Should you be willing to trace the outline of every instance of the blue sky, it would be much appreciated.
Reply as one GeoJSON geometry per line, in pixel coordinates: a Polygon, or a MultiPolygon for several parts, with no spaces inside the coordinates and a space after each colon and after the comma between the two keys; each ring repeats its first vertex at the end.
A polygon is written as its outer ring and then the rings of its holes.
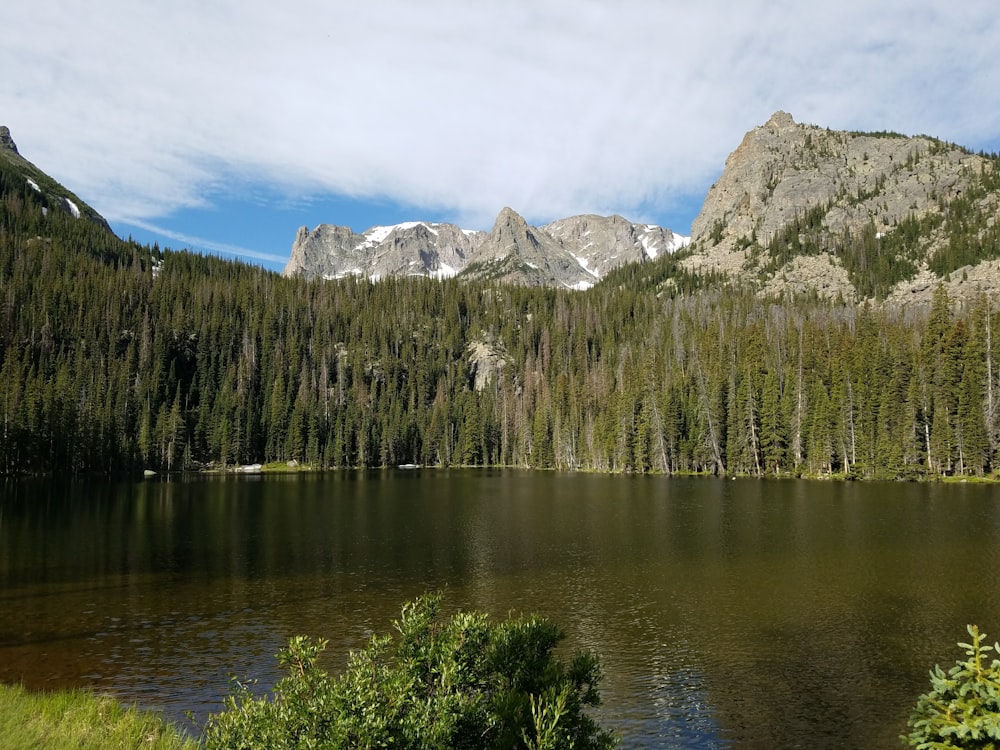
{"type": "Polygon", "coordinates": [[[673,2],[666,0],[370,0],[365,3],[320,0],[177,0],[166,2],[8,0],[0,32],[0,124],[8,125],[22,153],[101,212],[121,235],[282,268],[298,227],[326,222],[364,228],[410,220],[452,221],[466,228],[489,229],[499,210],[508,205],[536,224],[588,211],[654,222],[686,235],[707,190],[744,134],[781,108],[801,121],[839,129],[931,134],[975,149],[1000,150],[1000,25],[995,0],[880,0],[816,4],[789,0],[673,2]]]}
{"type": "MultiPolygon", "coordinates": [[[[304,226],[314,228],[321,223],[343,224],[361,232],[371,227],[418,220],[459,222],[465,228],[490,229],[490,223],[473,225],[448,212],[404,204],[384,197],[356,198],[330,193],[292,199],[263,185],[242,185],[238,189],[215,196],[206,206],[180,209],[163,219],[112,221],[112,227],[121,237],[131,237],[140,242],[174,248],[193,248],[199,251],[242,260],[279,271],[285,266],[297,227],[304,226]]],[[[675,201],[659,210],[655,207],[641,207],[628,217],[653,221],[686,235],[705,195],[699,194],[686,201],[675,201]]]]}

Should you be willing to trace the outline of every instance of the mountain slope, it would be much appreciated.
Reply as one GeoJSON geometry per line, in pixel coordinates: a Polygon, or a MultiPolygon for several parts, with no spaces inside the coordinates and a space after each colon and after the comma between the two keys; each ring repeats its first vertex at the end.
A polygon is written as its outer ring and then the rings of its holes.
{"type": "Polygon", "coordinates": [[[887,297],[895,302],[926,301],[937,282],[947,282],[956,297],[1000,289],[1000,273],[997,217],[1000,204],[1000,167],[997,160],[927,136],[907,137],[892,133],[849,133],[796,123],[788,113],[778,112],[764,125],[751,130],[727,160],[722,177],[710,188],[702,209],[692,226],[692,254],[685,267],[698,272],[712,271],[750,283],[766,293],[811,292],[853,300],[887,297]]]}
{"type": "Polygon", "coordinates": [[[41,204],[43,211],[57,211],[98,224],[111,233],[111,228],[103,217],[74,194],[39,169],[20,154],[7,126],[0,126],[0,167],[4,168],[5,177],[13,182],[20,180],[21,184],[31,189],[24,193],[28,199],[41,204]]]}

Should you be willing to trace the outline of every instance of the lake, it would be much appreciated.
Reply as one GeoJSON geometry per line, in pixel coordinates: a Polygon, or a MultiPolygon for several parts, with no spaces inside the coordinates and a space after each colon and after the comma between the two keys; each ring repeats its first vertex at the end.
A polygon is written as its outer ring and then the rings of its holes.
{"type": "Polygon", "coordinates": [[[978,623],[992,642],[1000,636],[1000,487],[972,484],[894,484],[613,476],[506,470],[396,470],[380,472],[208,477],[123,483],[14,481],[0,483],[0,680],[39,689],[86,685],[154,709],[191,728],[221,706],[232,676],[258,678],[263,689],[279,676],[274,655],[295,633],[329,638],[328,667],[337,671],[372,633],[388,631],[403,602],[429,590],[444,589],[446,609],[480,609],[502,618],[512,611],[544,614],[566,629],[566,652],[583,647],[599,653],[606,672],[600,721],[620,733],[623,748],[899,748],[898,738],[935,662],[948,667],[960,658],[967,623],[978,623]]]}

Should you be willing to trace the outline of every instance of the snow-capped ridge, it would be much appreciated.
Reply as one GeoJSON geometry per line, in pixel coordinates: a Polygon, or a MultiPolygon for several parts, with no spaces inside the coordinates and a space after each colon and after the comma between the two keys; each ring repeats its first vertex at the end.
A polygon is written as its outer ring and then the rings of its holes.
{"type": "Polygon", "coordinates": [[[532,226],[511,207],[501,209],[490,232],[460,228],[454,224],[417,221],[369,228],[360,234],[344,226],[321,224],[311,231],[306,226],[298,229],[285,275],[320,276],[329,280],[357,275],[375,280],[395,276],[421,275],[442,280],[456,276],[583,290],[589,288],[611,270],[623,264],[647,261],[685,246],[689,239],[652,224],[635,224],[622,217],[589,215],[571,217],[541,226],[532,226]]]}

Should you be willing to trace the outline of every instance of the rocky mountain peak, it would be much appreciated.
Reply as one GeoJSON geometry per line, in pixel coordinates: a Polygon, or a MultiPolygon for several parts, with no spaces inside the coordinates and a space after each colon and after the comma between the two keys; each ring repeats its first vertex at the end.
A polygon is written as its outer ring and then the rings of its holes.
{"type": "Polygon", "coordinates": [[[9,128],[6,126],[0,126],[0,147],[11,151],[16,154],[18,153],[16,145],[11,136],[9,128]]]}
{"type": "Polygon", "coordinates": [[[926,302],[937,283],[950,284],[954,299],[984,291],[1000,291],[1000,261],[989,254],[1000,236],[1000,161],[927,136],[910,137],[890,132],[865,133],[838,131],[797,123],[787,112],[777,112],[763,125],[752,129],[728,158],[721,178],[711,187],[692,228],[692,255],[683,262],[690,271],[712,271],[759,286],[763,293],[810,292],[853,300],[885,297],[898,302],[926,302]],[[963,292],[953,274],[970,281],[963,292]],[[953,214],[974,219],[949,220],[953,214]]]}
{"type": "Polygon", "coordinates": [[[771,115],[764,127],[774,131],[779,131],[793,128],[796,124],[791,114],[780,110],[771,115]]]}
{"type": "Polygon", "coordinates": [[[996,216],[999,199],[983,179],[996,169],[995,161],[927,136],[908,137],[892,132],[866,133],[836,131],[795,122],[789,113],[777,111],[765,124],[749,131],[726,161],[722,176],[709,190],[702,208],[692,226],[692,256],[684,262],[690,270],[713,271],[758,283],[765,292],[817,290],[824,294],[852,299],[870,298],[881,281],[872,282],[875,273],[883,273],[905,298],[934,255],[949,242],[941,226],[949,213],[951,203],[972,192],[981,196],[976,214],[996,216]],[[915,222],[927,225],[918,234],[912,230],[915,222]]]}
{"type": "Polygon", "coordinates": [[[525,219],[513,209],[509,207],[503,207],[499,213],[493,226],[508,225],[527,226],[525,219]]]}
{"type": "Polygon", "coordinates": [[[540,243],[536,234],[523,217],[509,207],[505,207],[499,214],[489,235],[490,243],[497,245],[494,255],[504,255],[526,249],[526,245],[536,246],[540,243]]]}

